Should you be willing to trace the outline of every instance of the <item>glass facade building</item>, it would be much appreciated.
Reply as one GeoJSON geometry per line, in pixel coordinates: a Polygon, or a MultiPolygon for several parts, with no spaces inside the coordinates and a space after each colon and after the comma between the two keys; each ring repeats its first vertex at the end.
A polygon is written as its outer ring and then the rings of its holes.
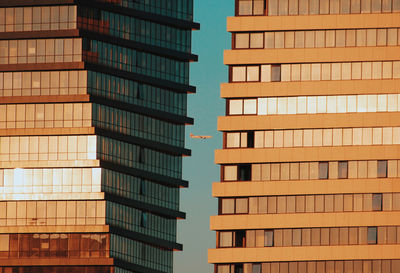
{"type": "Polygon", "coordinates": [[[191,31],[200,28],[193,20],[193,0],[153,0],[149,1],[107,0],[82,1],[78,0],[2,0],[0,4],[0,273],[56,273],[60,272],[99,273],[173,273],[173,251],[182,250],[182,245],[177,242],[177,220],[186,218],[179,208],[179,188],[188,187],[188,182],[182,179],[182,158],[192,152],[184,147],[185,125],[193,123],[193,119],[187,116],[187,94],[195,92],[195,87],[189,85],[189,63],[197,60],[197,56],[191,53],[191,31]]]}
{"type": "Polygon", "coordinates": [[[218,197],[218,215],[212,216],[210,222],[211,230],[216,231],[216,248],[209,250],[209,262],[215,265],[215,273],[400,273],[400,88],[400,0],[235,0],[235,15],[227,19],[227,29],[232,35],[232,48],[224,52],[224,63],[229,66],[228,82],[221,85],[221,97],[226,100],[226,115],[218,119],[218,128],[223,134],[223,147],[215,153],[216,162],[221,168],[220,182],[213,184],[213,196],[218,197]]]}

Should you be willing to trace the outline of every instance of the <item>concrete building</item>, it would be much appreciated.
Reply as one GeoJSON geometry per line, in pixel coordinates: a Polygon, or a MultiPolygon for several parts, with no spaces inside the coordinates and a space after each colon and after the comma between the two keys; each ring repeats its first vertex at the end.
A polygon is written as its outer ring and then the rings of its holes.
{"type": "Polygon", "coordinates": [[[191,53],[191,30],[200,28],[193,20],[193,0],[153,1],[111,0],[1,0],[0,5],[0,273],[112,273],[146,272],[157,273],[173,273],[173,251],[183,249],[176,239],[176,219],[185,219],[185,214],[179,210],[179,188],[189,186],[182,178],[182,156],[190,154],[190,150],[184,148],[184,124],[192,124],[194,120],[186,116],[186,95],[195,91],[195,87],[189,85],[189,62],[197,60],[197,56],[191,53]]]}
{"type": "Polygon", "coordinates": [[[213,195],[219,199],[218,216],[211,216],[211,229],[216,231],[216,249],[209,249],[209,262],[215,265],[215,273],[400,273],[400,27],[400,0],[235,0],[236,15],[227,19],[227,30],[232,33],[232,49],[224,52],[224,63],[229,66],[229,82],[221,85],[221,95],[226,101],[226,116],[218,118],[218,128],[223,134],[223,149],[215,151],[215,160],[221,167],[221,181],[213,184],[213,195]]]}

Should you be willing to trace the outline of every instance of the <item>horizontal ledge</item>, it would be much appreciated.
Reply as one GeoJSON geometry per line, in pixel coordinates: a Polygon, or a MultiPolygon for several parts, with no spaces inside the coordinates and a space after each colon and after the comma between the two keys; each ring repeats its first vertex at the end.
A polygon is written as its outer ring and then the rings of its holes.
{"type": "Polygon", "coordinates": [[[85,69],[92,70],[115,76],[124,78],[136,81],[141,82],[155,86],[172,90],[181,93],[196,93],[196,87],[166,80],[156,78],[136,73],[130,72],[125,71],[102,65],[98,64],[91,63],[85,62],[85,69]]]}
{"type": "Polygon", "coordinates": [[[180,244],[166,240],[156,237],[151,236],[121,228],[111,225],[110,226],[110,233],[125,237],[133,240],[142,242],[153,246],[158,247],[169,250],[181,251],[184,247],[180,244]]]}
{"type": "Polygon", "coordinates": [[[42,193],[38,194],[32,193],[0,193],[0,200],[5,201],[37,201],[46,200],[50,201],[53,200],[57,201],[62,200],[104,200],[104,192],[70,192],[66,193],[64,192],[60,193],[42,193]]]}
{"type": "Polygon", "coordinates": [[[8,169],[23,168],[58,168],[81,167],[100,167],[100,161],[95,159],[91,159],[89,160],[50,160],[38,161],[34,160],[30,161],[12,161],[0,162],[0,168],[8,169]]]}
{"type": "Polygon", "coordinates": [[[93,127],[70,128],[68,128],[62,127],[64,128],[22,128],[4,129],[0,129],[0,136],[39,136],[60,135],[94,135],[95,133],[95,128],[93,127]]]}
{"type": "Polygon", "coordinates": [[[119,259],[115,258],[114,260],[115,262],[115,266],[123,268],[132,272],[143,273],[165,273],[167,272],[156,270],[151,268],[145,267],[132,263],[119,259]]]}
{"type": "Polygon", "coordinates": [[[164,207],[151,204],[135,200],[106,192],[105,197],[106,201],[110,201],[121,204],[131,207],[150,212],[151,213],[155,214],[171,219],[185,219],[187,215],[183,212],[178,211],[170,209],[164,207]]]}
{"type": "Polygon", "coordinates": [[[185,116],[174,114],[160,110],[150,109],[146,107],[131,104],[116,100],[114,100],[94,95],[90,95],[90,101],[100,104],[106,105],[114,108],[118,108],[123,110],[137,113],[152,117],[171,122],[178,124],[183,124],[187,125],[195,123],[193,119],[185,116]]]}
{"type": "Polygon", "coordinates": [[[259,130],[302,129],[312,129],[316,128],[320,129],[327,128],[350,128],[371,127],[400,126],[400,112],[380,112],[376,113],[348,113],[326,114],[308,114],[286,115],[280,115],[258,116],[254,115],[248,116],[226,116],[218,117],[218,131],[238,131],[259,130]]]}
{"type": "Polygon", "coordinates": [[[359,193],[383,193],[400,192],[400,178],[376,178],[354,179],[348,179],[311,180],[274,181],[259,181],[237,182],[221,182],[213,183],[213,197],[254,196],[306,195],[309,194],[336,194],[359,193]]]}
{"type": "Polygon", "coordinates": [[[43,63],[21,64],[1,64],[0,67],[0,71],[6,72],[19,71],[39,71],[50,70],[48,71],[57,70],[74,70],[78,69],[80,70],[84,69],[84,62],[60,62],[58,63],[43,63]]]}
{"type": "Polygon", "coordinates": [[[281,214],[257,214],[235,215],[226,215],[210,216],[210,230],[235,230],[258,229],[290,228],[335,227],[347,227],[370,226],[395,226],[399,224],[400,212],[386,211],[388,212],[343,212],[321,213],[303,213],[281,214]]]}
{"type": "Polygon", "coordinates": [[[0,259],[0,266],[22,266],[20,265],[27,266],[61,266],[65,267],[66,265],[71,266],[82,266],[113,265],[113,258],[107,258],[102,258],[32,258],[14,258],[0,259]]]}
{"type": "Polygon", "coordinates": [[[209,249],[208,254],[208,263],[235,263],[285,261],[308,261],[331,260],[362,260],[399,259],[400,245],[364,245],[360,246],[318,246],[296,247],[285,247],[275,248],[271,247],[259,248],[231,248],[209,249]]]}
{"type": "Polygon", "coordinates": [[[4,227],[0,227],[0,234],[4,234],[9,233],[7,234],[24,233],[104,233],[109,232],[109,225],[95,225],[91,226],[87,225],[78,226],[74,225],[52,226],[49,226],[20,226],[4,227]]]}
{"type": "Polygon", "coordinates": [[[126,48],[130,48],[138,50],[155,54],[160,56],[167,57],[178,60],[183,61],[198,61],[198,56],[193,54],[166,48],[142,43],[127,39],[117,37],[107,34],[90,31],[84,29],[80,29],[79,34],[84,37],[91,39],[99,40],[108,43],[116,45],[120,45],[126,48]]]}
{"type": "Polygon", "coordinates": [[[215,150],[215,160],[216,164],[258,163],[279,162],[298,162],[321,161],[362,160],[384,160],[399,159],[400,155],[400,145],[381,145],[377,146],[357,146],[323,147],[284,148],[271,148],[249,149],[231,149],[215,150]]]}
{"type": "Polygon", "coordinates": [[[72,4],[76,1],[74,0],[2,0],[0,6],[1,7],[10,7],[27,6],[31,6],[50,5],[55,5],[72,4]]]}
{"type": "Polygon", "coordinates": [[[28,31],[6,32],[0,32],[0,40],[17,39],[22,39],[43,38],[47,39],[50,38],[54,38],[75,37],[79,37],[79,33],[78,29],[70,29],[68,30],[57,30],[35,31],[28,31]]]}
{"type": "Polygon", "coordinates": [[[396,27],[400,26],[400,13],[382,13],[380,14],[339,14],[331,15],[281,16],[244,16],[228,17],[227,22],[227,30],[230,32],[257,31],[291,30],[308,30],[331,29],[381,28],[396,27]]]}
{"type": "Polygon", "coordinates": [[[380,80],[354,80],[332,81],[307,81],[285,82],[258,82],[254,83],[250,82],[242,83],[225,83],[221,84],[221,98],[238,98],[271,97],[300,96],[310,96],[314,95],[321,96],[323,92],[323,96],[334,95],[370,94],[397,94],[400,87],[400,79],[384,79],[380,80]]]}
{"type": "Polygon", "coordinates": [[[43,103],[52,103],[75,102],[89,102],[90,98],[91,97],[87,94],[83,94],[79,95],[51,95],[29,96],[8,96],[0,97],[0,104],[22,104],[43,103]]]}
{"type": "Polygon", "coordinates": [[[150,180],[159,184],[166,185],[170,187],[183,188],[189,187],[188,186],[189,182],[185,180],[175,178],[154,173],[142,170],[121,165],[106,161],[101,161],[100,166],[103,168],[112,170],[130,175],[139,177],[150,180]]]}
{"type": "Polygon", "coordinates": [[[400,46],[393,46],[389,47],[365,47],[331,48],[315,48],[293,49],[262,49],[224,50],[224,64],[229,65],[256,64],[281,64],[302,63],[345,62],[356,62],[379,61],[391,61],[399,59],[400,46]]]}

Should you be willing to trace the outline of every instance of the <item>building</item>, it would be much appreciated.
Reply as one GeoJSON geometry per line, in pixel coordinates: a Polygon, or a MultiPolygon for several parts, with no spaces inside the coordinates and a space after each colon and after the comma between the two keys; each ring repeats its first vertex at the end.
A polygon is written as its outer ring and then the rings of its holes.
{"type": "Polygon", "coordinates": [[[218,118],[218,128],[223,134],[223,148],[215,153],[216,163],[221,166],[221,182],[213,184],[213,195],[219,199],[218,215],[211,217],[211,229],[216,231],[216,249],[209,249],[209,262],[215,265],[215,273],[400,273],[400,53],[400,0],[236,0],[236,15],[227,19],[227,30],[232,33],[232,49],[224,52],[224,63],[229,66],[229,82],[221,85],[221,95],[226,101],[226,116],[218,118]]]}
{"type": "Polygon", "coordinates": [[[173,251],[183,249],[176,239],[176,219],[185,219],[185,214],[179,210],[179,188],[188,186],[188,182],[182,179],[182,156],[190,155],[190,150],[184,148],[184,126],[194,121],[186,115],[186,94],[195,92],[195,87],[189,85],[189,62],[198,60],[191,52],[191,30],[199,28],[199,24],[193,22],[193,0],[151,0],[147,1],[113,0],[1,0],[0,5],[0,273],[45,273],[49,272],[90,273],[127,273],[132,272],[173,273],[173,251]]]}

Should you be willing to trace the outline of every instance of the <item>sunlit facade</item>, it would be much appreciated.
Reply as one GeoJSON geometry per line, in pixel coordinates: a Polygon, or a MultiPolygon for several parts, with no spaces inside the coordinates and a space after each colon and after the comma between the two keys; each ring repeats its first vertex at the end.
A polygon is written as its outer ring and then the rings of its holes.
{"type": "Polygon", "coordinates": [[[232,49],[224,51],[224,63],[229,66],[229,81],[221,85],[221,97],[226,100],[226,116],[218,118],[218,130],[223,133],[223,147],[215,153],[215,162],[221,166],[221,181],[213,184],[213,195],[219,200],[218,215],[212,216],[210,222],[211,230],[216,231],[216,249],[209,249],[209,262],[215,265],[215,273],[400,273],[400,15],[400,0],[235,0],[235,16],[227,19],[227,29],[232,35],[232,49]]]}
{"type": "Polygon", "coordinates": [[[185,213],[179,210],[179,188],[188,186],[188,182],[182,179],[182,156],[190,155],[190,150],[184,148],[185,125],[194,123],[186,114],[187,94],[195,92],[195,87],[189,85],[189,62],[198,60],[191,52],[191,30],[200,28],[193,20],[193,0],[152,0],[148,1],[108,0],[85,1],[67,0],[50,1],[46,0],[22,1],[2,0],[0,4],[0,273],[55,273],[59,272],[84,273],[173,273],[173,250],[183,250],[176,237],[176,220],[185,218],[185,213]]]}

